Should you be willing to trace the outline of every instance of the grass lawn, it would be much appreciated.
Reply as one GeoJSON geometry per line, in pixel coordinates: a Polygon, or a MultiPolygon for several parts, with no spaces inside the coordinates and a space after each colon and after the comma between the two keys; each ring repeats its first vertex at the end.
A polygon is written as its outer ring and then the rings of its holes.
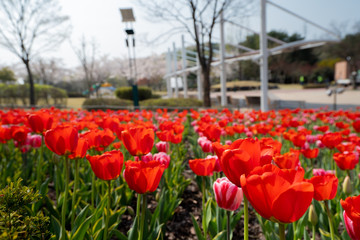
{"type": "Polygon", "coordinates": [[[67,108],[75,109],[82,108],[82,105],[85,100],[85,98],[68,98],[67,101],[67,108]]]}

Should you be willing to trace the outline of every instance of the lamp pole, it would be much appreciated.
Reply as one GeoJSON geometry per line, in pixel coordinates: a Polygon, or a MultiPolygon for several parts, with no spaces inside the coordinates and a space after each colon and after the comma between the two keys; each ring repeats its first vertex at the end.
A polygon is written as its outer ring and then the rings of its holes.
{"type": "Polygon", "coordinates": [[[138,95],[137,76],[136,61],[135,52],[135,33],[133,29],[133,24],[131,23],[135,22],[135,18],[133,12],[131,8],[126,8],[128,9],[120,9],[121,17],[122,15],[122,20],[125,24],[126,41],[126,45],[128,49],[129,65],[129,83],[132,87],[132,92],[134,104],[134,107],[137,108],[139,107],[139,99],[138,95]]]}

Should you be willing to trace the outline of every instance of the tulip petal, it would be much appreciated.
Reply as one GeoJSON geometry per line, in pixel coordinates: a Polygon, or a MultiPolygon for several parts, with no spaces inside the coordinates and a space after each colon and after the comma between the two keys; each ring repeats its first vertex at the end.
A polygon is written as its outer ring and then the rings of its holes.
{"type": "Polygon", "coordinates": [[[303,182],[299,182],[301,183],[296,183],[282,193],[274,200],[272,208],[272,212],[274,217],[283,223],[290,223],[298,220],[306,211],[310,205],[313,197],[314,188],[311,183],[303,182]]]}

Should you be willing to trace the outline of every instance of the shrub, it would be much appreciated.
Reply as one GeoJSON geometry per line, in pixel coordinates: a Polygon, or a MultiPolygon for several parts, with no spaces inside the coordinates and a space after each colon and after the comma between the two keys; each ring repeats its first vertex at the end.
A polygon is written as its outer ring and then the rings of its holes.
{"type": "Polygon", "coordinates": [[[91,110],[100,110],[113,109],[126,108],[133,105],[133,102],[129,100],[124,99],[120,99],[100,98],[96,98],[90,99],[92,98],[87,98],[82,105],[83,110],[84,109],[91,110]]]}
{"type": "Polygon", "coordinates": [[[151,107],[155,107],[153,108],[160,107],[171,107],[190,108],[194,108],[203,106],[203,102],[196,99],[186,98],[173,98],[171,99],[151,99],[145,100],[140,102],[140,106],[151,107]]]}
{"type": "MultiPolygon", "coordinates": [[[[67,94],[65,90],[48,85],[42,85],[34,84],[35,92],[35,104],[58,105],[66,105],[67,94]]],[[[29,84],[21,85],[16,85],[18,84],[10,85],[0,84],[0,103],[16,105],[20,102],[24,105],[29,105],[29,84]]]]}
{"type": "MultiPolygon", "coordinates": [[[[122,99],[133,100],[133,88],[131,87],[121,87],[116,89],[115,94],[118,98],[122,99]]],[[[138,96],[140,101],[152,98],[152,91],[150,88],[146,87],[138,87],[138,96]]]]}
{"type": "Polygon", "coordinates": [[[37,203],[42,200],[40,194],[34,192],[34,190],[28,187],[21,185],[21,179],[19,179],[15,182],[11,182],[6,188],[0,190],[0,239],[50,239],[51,235],[49,231],[50,225],[49,217],[43,215],[42,211],[35,212],[34,208],[30,207],[35,203],[37,203]]]}

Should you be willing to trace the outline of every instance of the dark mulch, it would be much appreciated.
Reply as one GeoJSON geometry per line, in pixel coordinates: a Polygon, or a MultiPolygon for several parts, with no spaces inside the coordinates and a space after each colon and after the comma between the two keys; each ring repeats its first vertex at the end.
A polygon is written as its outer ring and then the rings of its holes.
{"type": "MultiPolygon", "coordinates": [[[[197,239],[194,227],[191,218],[191,213],[201,226],[202,200],[202,195],[197,186],[195,181],[192,181],[188,187],[185,190],[181,198],[183,199],[178,208],[176,209],[172,218],[166,225],[166,231],[164,239],[175,240],[193,240],[197,239]]],[[[261,228],[257,221],[254,211],[250,207],[249,216],[249,240],[260,240],[265,239],[262,235],[261,228]]],[[[119,226],[119,230],[126,235],[133,222],[134,216],[130,215],[128,211],[123,215],[119,226]]],[[[238,223],[233,233],[233,239],[243,239],[243,217],[238,223]]],[[[149,195],[148,204],[148,208],[152,211],[154,210],[157,204],[153,196],[149,195]]],[[[136,198],[133,198],[130,207],[135,210],[136,208],[136,198]]]]}

